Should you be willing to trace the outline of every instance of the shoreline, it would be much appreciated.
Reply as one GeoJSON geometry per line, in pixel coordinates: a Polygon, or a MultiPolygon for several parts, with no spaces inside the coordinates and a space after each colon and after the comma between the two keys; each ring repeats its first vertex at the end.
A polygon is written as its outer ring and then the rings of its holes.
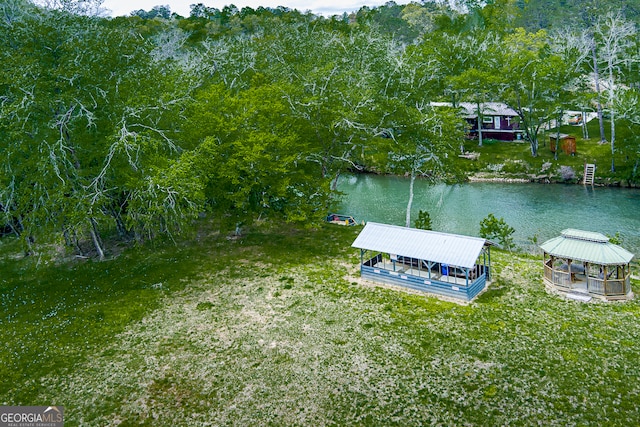
{"type": "Polygon", "coordinates": [[[534,176],[526,178],[490,176],[484,176],[480,173],[467,176],[468,182],[485,182],[508,183],[521,183],[544,184],[585,185],[595,187],[604,187],[615,188],[613,187],[632,189],[640,189],[640,184],[617,181],[597,182],[591,185],[583,184],[580,179],[576,180],[560,180],[550,176],[545,175],[539,176],[534,176]]]}
{"type": "MultiPolygon", "coordinates": [[[[533,181],[530,179],[518,178],[496,177],[485,177],[473,175],[467,177],[468,182],[485,182],[508,183],[542,183],[538,181],[533,181]]],[[[542,182],[545,183],[552,183],[550,182],[542,182]]]]}
{"type": "MultiPolygon", "coordinates": [[[[553,184],[576,185],[582,185],[594,187],[605,187],[612,188],[616,187],[630,189],[640,189],[640,183],[634,183],[619,181],[612,181],[610,178],[602,179],[597,178],[595,183],[591,185],[584,185],[581,178],[575,178],[571,180],[562,180],[557,177],[548,175],[528,175],[525,177],[516,177],[496,176],[487,172],[476,172],[476,173],[465,176],[465,181],[470,183],[479,182],[509,183],[518,184],[542,184],[549,185],[553,184]]],[[[360,174],[364,175],[368,174],[382,176],[387,176],[408,177],[408,175],[400,175],[381,173],[374,170],[362,169],[364,170],[354,170],[350,169],[348,172],[356,175],[360,174]]],[[[426,177],[426,175],[420,175],[417,177],[426,177]]]]}
{"type": "MultiPolygon", "coordinates": [[[[484,171],[478,171],[464,176],[464,180],[460,182],[488,182],[503,183],[526,184],[553,184],[576,185],[585,185],[582,181],[582,176],[577,176],[569,180],[562,179],[558,176],[547,174],[535,175],[531,174],[527,174],[512,176],[496,176],[496,172],[484,171]]],[[[614,180],[609,177],[603,178],[596,177],[595,182],[591,185],[585,186],[598,187],[614,187],[632,189],[640,189],[640,183],[634,183],[627,180],[614,180]]],[[[387,176],[408,177],[408,174],[402,174],[382,173],[376,170],[364,167],[361,169],[347,168],[348,172],[355,175],[369,175],[387,176]]],[[[429,178],[425,174],[416,176],[423,178],[429,178]]]]}

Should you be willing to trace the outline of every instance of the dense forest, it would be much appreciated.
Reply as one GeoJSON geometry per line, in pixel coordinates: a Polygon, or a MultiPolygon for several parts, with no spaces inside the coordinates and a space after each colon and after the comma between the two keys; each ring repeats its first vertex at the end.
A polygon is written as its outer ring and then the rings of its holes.
{"type": "Polygon", "coordinates": [[[177,16],[166,5],[116,18],[105,17],[99,1],[67,0],[40,2],[5,0],[0,5],[0,207],[2,233],[20,236],[28,252],[41,243],[63,243],[80,254],[90,252],[104,258],[109,241],[144,241],[187,231],[193,219],[208,211],[230,229],[260,219],[313,223],[324,218],[335,198],[337,180],[344,171],[365,169],[442,180],[463,179],[452,165],[468,126],[455,107],[459,102],[503,102],[517,111],[532,156],[538,156],[538,132],[544,124],[570,109],[598,112],[602,142],[611,145],[611,169],[615,171],[614,152],[636,160],[630,179],[636,181],[640,146],[640,46],[637,35],[640,1],[540,1],[503,0],[449,4],[438,1],[361,8],[356,14],[326,17],[284,8],[213,8],[194,3],[189,17],[177,16]],[[616,129],[627,128],[632,137],[616,140],[616,129]],[[453,108],[434,108],[432,102],[448,102],[453,108]]]}

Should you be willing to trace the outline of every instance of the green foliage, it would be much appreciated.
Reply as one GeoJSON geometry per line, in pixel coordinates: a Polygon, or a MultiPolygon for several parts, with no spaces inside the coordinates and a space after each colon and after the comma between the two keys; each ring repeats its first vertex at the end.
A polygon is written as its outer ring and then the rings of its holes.
{"type": "Polygon", "coordinates": [[[624,240],[622,234],[621,236],[620,232],[616,232],[615,235],[611,236],[612,235],[607,235],[608,239],[609,237],[609,242],[616,245],[622,245],[624,240]]]}
{"type": "MultiPolygon", "coordinates": [[[[0,319],[6,340],[0,348],[0,401],[23,406],[52,395],[72,408],[64,418],[71,425],[101,425],[115,417],[124,425],[189,425],[213,415],[229,424],[258,425],[307,425],[312,418],[315,425],[566,425],[626,425],[640,419],[640,413],[634,400],[640,380],[638,302],[582,304],[544,292],[540,257],[492,250],[493,283],[473,304],[463,305],[418,293],[367,285],[354,279],[360,258],[350,246],[360,228],[323,226],[311,231],[288,226],[254,228],[243,239],[231,240],[209,228],[207,219],[195,240],[126,251],[120,258],[105,262],[75,261],[72,267],[14,256],[12,240],[0,240],[0,269],[0,319]],[[258,384],[260,398],[241,394],[258,384]]],[[[632,279],[635,292],[640,283],[632,279]]]]}
{"type": "Polygon", "coordinates": [[[553,118],[559,102],[566,102],[567,96],[567,88],[578,74],[578,69],[564,65],[573,59],[555,52],[549,46],[550,40],[546,32],[527,33],[522,29],[516,29],[514,33],[506,36],[497,44],[495,54],[499,59],[498,67],[500,79],[496,82],[500,99],[517,112],[526,138],[530,144],[532,157],[537,157],[539,147],[538,134],[543,125],[553,118]]]}
{"type": "Polygon", "coordinates": [[[426,230],[432,230],[432,224],[430,216],[428,212],[428,211],[419,210],[418,217],[415,221],[415,228],[426,230]]]}
{"type": "MultiPolygon", "coordinates": [[[[502,172],[514,175],[536,174],[538,165],[510,161],[524,156],[522,145],[485,142],[477,150],[462,138],[467,125],[456,109],[434,111],[432,101],[505,102],[517,110],[529,138],[531,153],[547,161],[548,155],[535,141],[543,124],[571,103],[589,106],[594,94],[574,79],[585,74],[584,49],[574,43],[579,35],[557,37],[550,32],[515,29],[532,18],[533,2],[464,2],[470,13],[461,14],[438,1],[360,9],[357,14],[326,18],[285,8],[212,8],[196,3],[190,17],[182,19],[163,6],[125,18],[105,19],[90,15],[99,2],[48,2],[45,8],[23,0],[10,0],[0,4],[0,139],[0,225],[21,237],[27,250],[46,242],[63,241],[83,255],[103,254],[101,235],[140,241],[187,232],[194,217],[209,209],[232,225],[267,218],[279,221],[313,223],[320,220],[336,197],[338,179],[345,170],[372,170],[453,182],[493,164],[503,164],[502,172]],[[456,158],[460,149],[482,152],[477,162],[456,158]],[[95,251],[80,250],[88,240],[94,242],[95,251]]],[[[619,122],[615,150],[616,171],[608,172],[600,159],[605,149],[579,140],[577,157],[564,159],[560,153],[553,170],[565,165],[579,173],[582,162],[598,160],[598,177],[638,182],[637,77],[624,63],[615,77],[629,88],[614,104],[619,122]]]]}
{"type": "Polygon", "coordinates": [[[2,45],[3,76],[0,133],[3,137],[0,185],[0,198],[6,220],[16,223],[15,229],[27,243],[55,241],[63,235],[68,243],[91,238],[100,257],[104,256],[100,235],[116,227],[122,236],[175,232],[199,209],[185,210],[183,206],[202,203],[196,198],[184,200],[187,194],[175,195],[175,188],[190,187],[190,183],[169,182],[178,176],[169,169],[180,150],[174,139],[179,129],[175,124],[193,82],[185,71],[178,81],[176,63],[161,56],[158,47],[138,36],[133,22],[100,20],[54,10],[35,9],[21,15],[19,21],[3,20],[0,41],[2,45]]]}
{"type": "Polygon", "coordinates": [[[510,250],[513,248],[513,239],[512,235],[516,231],[506,223],[503,218],[497,219],[491,212],[487,217],[480,222],[480,228],[479,235],[484,238],[491,240],[495,240],[502,245],[505,249],[510,250]]]}
{"type": "Polygon", "coordinates": [[[318,180],[319,171],[315,163],[308,160],[309,147],[298,136],[291,122],[282,119],[291,115],[290,105],[283,99],[282,93],[291,89],[283,84],[265,84],[236,94],[217,84],[199,94],[199,102],[195,105],[187,131],[204,140],[192,151],[183,155],[181,160],[193,165],[191,169],[199,178],[212,209],[222,215],[230,216],[230,223],[249,222],[256,218],[272,218],[289,222],[306,222],[312,220],[313,213],[322,209],[326,204],[328,196],[328,187],[318,180]]]}
{"type": "Polygon", "coordinates": [[[505,161],[502,171],[509,174],[525,174],[529,172],[529,166],[526,162],[519,160],[505,161]]]}

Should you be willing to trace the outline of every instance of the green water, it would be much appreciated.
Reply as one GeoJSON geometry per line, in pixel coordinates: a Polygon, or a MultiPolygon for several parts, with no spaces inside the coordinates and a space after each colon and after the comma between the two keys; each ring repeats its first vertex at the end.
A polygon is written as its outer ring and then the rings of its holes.
{"type": "MultiPolygon", "coordinates": [[[[635,189],[590,187],[579,185],[564,185],[481,183],[468,183],[457,185],[430,185],[424,180],[416,180],[414,200],[412,211],[412,225],[420,209],[429,212],[434,230],[477,236],[480,221],[490,213],[502,218],[515,229],[514,239],[517,245],[524,247],[531,246],[533,237],[537,237],[539,243],[557,235],[564,229],[571,228],[600,232],[609,235],[619,232],[623,238],[623,247],[640,256],[640,190],[635,189]]],[[[372,221],[400,225],[404,225],[406,208],[409,194],[409,180],[405,178],[373,175],[345,176],[339,184],[339,190],[345,193],[339,212],[352,215],[359,221],[372,221]]]]}

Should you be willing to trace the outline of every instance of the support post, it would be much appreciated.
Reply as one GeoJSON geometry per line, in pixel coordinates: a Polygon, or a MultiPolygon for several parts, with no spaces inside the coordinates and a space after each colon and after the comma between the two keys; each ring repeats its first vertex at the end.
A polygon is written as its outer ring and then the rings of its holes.
{"type": "Polygon", "coordinates": [[[485,266],[485,271],[487,280],[491,281],[491,263],[490,246],[488,246],[487,249],[488,262],[488,266],[485,266]]]}

